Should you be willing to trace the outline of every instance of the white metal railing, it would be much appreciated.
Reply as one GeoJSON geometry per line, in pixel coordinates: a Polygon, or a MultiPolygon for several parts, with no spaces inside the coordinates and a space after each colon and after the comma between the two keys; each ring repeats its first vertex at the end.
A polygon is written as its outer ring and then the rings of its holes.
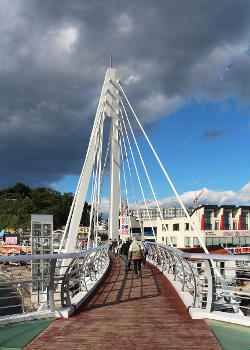
{"type": "MultiPolygon", "coordinates": [[[[89,295],[99,282],[109,266],[108,243],[98,247],[78,253],[28,256],[30,255],[22,255],[14,257],[0,257],[0,323],[10,316],[14,318],[21,315],[30,315],[34,318],[39,316],[41,312],[48,312],[52,315],[58,315],[63,316],[63,312],[70,314],[89,295]],[[37,271],[39,272],[39,261],[47,261],[47,265],[43,263],[43,270],[35,275],[31,270],[31,262],[38,267],[37,271]]],[[[167,276],[187,306],[191,310],[203,311],[207,314],[213,314],[218,311],[226,315],[233,314],[233,319],[239,317],[250,320],[250,255],[231,255],[209,254],[186,253],[178,249],[164,245],[150,242],[148,259],[167,276]]]]}
{"type": "Polygon", "coordinates": [[[66,310],[73,309],[83,301],[90,291],[92,291],[99,282],[109,266],[108,244],[104,244],[92,249],[77,253],[61,254],[31,255],[24,255],[4,257],[0,256],[0,323],[10,316],[13,320],[16,314],[20,319],[20,314],[27,315],[36,313],[38,318],[41,312],[59,313],[62,314],[66,310]]]}
{"type": "Polygon", "coordinates": [[[218,311],[228,314],[234,313],[234,317],[239,316],[249,318],[249,326],[250,324],[250,255],[229,255],[219,254],[187,253],[175,248],[161,244],[153,243],[149,243],[149,260],[156,266],[170,279],[177,291],[183,298],[187,307],[198,309],[210,313],[218,311]]]}

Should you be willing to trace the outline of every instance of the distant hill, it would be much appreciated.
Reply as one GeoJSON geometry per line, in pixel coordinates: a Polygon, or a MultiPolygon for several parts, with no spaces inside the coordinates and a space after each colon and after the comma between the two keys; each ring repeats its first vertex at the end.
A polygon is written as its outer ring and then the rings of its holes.
{"type": "MultiPolygon", "coordinates": [[[[54,223],[54,229],[60,228],[66,224],[67,219],[73,198],[73,193],[64,193],[63,196],[60,192],[44,187],[32,189],[21,183],[17,183],[15,186],[5,189],[0,190],[0,230],[9,227],[16,229],[19,228],[26,229],[30,228],[31,214],[46,214],[53,215],[54,223]]],[[[86,201],[85,203],[81,224],[82,223],[87,226],[89,225],[89,220],[90,206],[86,201]]]]}

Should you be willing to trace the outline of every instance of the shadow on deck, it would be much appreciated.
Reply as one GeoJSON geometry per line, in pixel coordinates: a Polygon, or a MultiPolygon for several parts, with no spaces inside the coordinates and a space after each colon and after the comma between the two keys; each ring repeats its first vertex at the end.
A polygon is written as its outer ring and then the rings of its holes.
{"type": "Polygon", "coordinates": [[[125,273],[122,258],[112,259],[109,274],[93,295],[81,306],[73,316],[68,319],[59,319],[54,322],[24,349],[29,350],[50,350],[54,349],[67,350],[108,350],[112,349],[119,350],[154,350],[164,349],[179,350],[217,350],[222,349],[208,327],[204,320],[192,320],[182,301],[166,277],[157,269],[148,263],[143,270],[142,278],[135,278],[132,271],[125,273]]]}

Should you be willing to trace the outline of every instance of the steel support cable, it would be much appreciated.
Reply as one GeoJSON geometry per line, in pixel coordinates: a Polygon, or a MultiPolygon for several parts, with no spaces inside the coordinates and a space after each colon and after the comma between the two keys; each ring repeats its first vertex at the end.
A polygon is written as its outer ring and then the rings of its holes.
{"type": "MultiPolygon", "coordinates": [[[[90,222],[88,237],[87,249],[89,249],[90,238],[92,227],[92,222],[94,219],[94,233],[95,231],[95,216],[93,220],[93,212],[94,210],[94,215],[96,211],[96,201],[97,181],[98,174],[99,158],[99,151],[100,141],[101,123],[100,121],[99,130],[97,136],[95,147],[95,153],[96,157],[95,161],[96,165],[93,168],[93,178],[94,188],[92,187],[91,203],[90,222]]],[[[104,113],[101,115],[104,116],[104,113]]]]}
{"type": "Polygon", "coordinates": [[[123,131],[121,126],[121,139],[123,143],[123,145],[125,152],[128,168],[129,170],[130,180],[133,192],[134,200],[137,212],[137,216],[140,224],[141,232],[142,234],[143,230],[143,226],[140,218],[139,217],[139,211],[137,203],[137,200],[134,187],[131,171],[131,169],[128,155],[126,145],[124,136],[123,131]]]}
{"type": "Polygon", "coordinates": [[[70,224],[72,216],[75,206],[76,199],[78,194],[81,183],[82,183],[83,173],[85,167],[86,161],[89,155],[90,150],[90,146],[93,140],[96,130],[97,129],[103,114],[104,108],[104,106],[102,106],[102,108],[99,114],[95,119],[91,134],[91,135],[87,151],[84,164],[82,168],[81,172],[77,186],[73,200],[71,206],[69,214],[67,220],[63,236],[60,244],[59,251],[60,252],[62,251],[64,244],[68,236],[68,231],[70,224]]]}
{"type": "MultiPolygon", "coordinates": [[[[92,228],[93,225],[95,228],[95,225],[93,217],[95,209],[96,194],[96,190],[97,172],[98,162],[97,157],[98,155],[97,150],[98,146],[97,146],[99,142],[96,141],[95,154],[95,161],[93,169],[93,178],[92,187],[91,202],[90,221],[89,231],[88,236],[87,249],[89,249],[90,239],[92,228]]],[[[97,136],[99,137],[99,132],[97,136]]]]}
{"type": "Polygon", "coordinates": [[[96,217],[98,209],[98,201],[99,185],[100,173],[100,169],[101,163],[100,165],[101,157],[102,133],[102,125],[100,125],[98,144],[97,159],[96,178],[96,185],[95,193],[94,212],[94,234],[95,236],[96,226],[96,217]]]}
{"type": "Polygon", "coordinates": [[[125,152],[127,162],[130,178],[130,180],[132,188],[134,199],[135,204],[137,212],[137,216],[139,220],[141,229],[142,232],[143,226],[142,228],[141,220],[139,218],[139,212],[137,202],[135,191],[132,178],[131,170],[128,156],[127,151],[126,145],[123,132],[121,127],[121,138],[125,152]]]}
{"type": "Polygon", "coordinates": [[[95,176],[94,168],[93,167],[92,174],[92,183],[91,200],[91,206],[90,215],[89,226],[87,242],[87,251],[89,248],[90,238],[91,234],[92,226],[93,207],[92,203],[93,203],[94,184],[95,180],[94,178],[95,176]]]}
{"type": "Polygon", "coordinates": [[[100,199],[99,208],[100,206],[101,200],[102,190],[104,179],[104,178],[106,171],[106,167],[107,163],[108,155],[110,149],[111,141],[111,136],[110,134],[109,139],[106,150],[104,162],[101,176],[100,185],[100,199]]]}
{"type": "Polygon", "coordinates": [[[93,205],[94,206],[93,213],[93,222],[94,228],[93,226],[94,236],[94,246],[96,243],[96,237],[97,233],[96,230],[98,218],[98,211],[99,213],[98,204],[98,198],[99,188],[100,174],[101,160],[102,144],[102,140],[103,122],[102,124],[101,122],[98,136],[97,153],[97,162],[96,173],[95,190],[94,195],[95,193],[93,205]]]}
{"type": "MultiPolygon", "coordinates": [[[[101,184],[101,171],[102,157],[103,139],[103,125],[104,119],[103,119],[101,124],[99,148],[99,165],[98,184],[98,189],[97,198],[97,202],[96,207],[97,205],[96,212],[96,226],[98,223],[98,229],[99,227],[99,212],[100,202],[101,184]]],[[[96,248],[97,246],[97,238],[98,232],[96,228],[95,243],[96,248]]]]}
{"type": "Polygon", "coordinates": [[[93,217],[94,203],[95,199],[94,191],[96,180],[96,159],[95,162],[92,173],[92,185],[91,202],[90,219],[89,228],[87,244],[87,251],[89,248],[90,242],[90,238],[92,229],[93,221],[93,217]]]}
{"type": "Polygon", "coordinates": [[[108,142],[106,151],[105,156],[103,168],[101,178],[101,186],[102,186],[104,179],[106,168],[107,163],[108,155],[110,149],[111,141],[111,135],[109,136],[109,140],[108,142]]]}
{"type": "MultiPolygon", "coordinates": [[[[119,199],[119,214],[120,212],[119,216],[122,216],[122,202],[121,187],[121,175],[119,172],[120,184],[119,199]]],[[[121,146],[120,148],[120,158],[121,156],[121,146]]],[[[118,122],[119,124],[120,129],[121,127],[120,122],[118,122]]],[[[120,167],[120,171],[121,173],[121,169],[120,167]]]]}
{"type": "MultiPolygon", "coordinates": [[[[119,216],[121,214],[122,210],[121,211],[122,207],[122,201],[121,196],[121,192],[120,190],[119,201],[119,214],[120,212],[119,216]]],[[[121,187],[121,182],[120,184],[120,189],[121,187]]]]}
{"type": "Polygon", "coordinates": [[[126,197],[128,205],[129,205],[128,198],[127,182],[126,178],[125,169],[124,161],[123,148],[121,144],[121,150],[122,166],[123,174],[125,189],[126,197]]]}
{"type": "Polygon", "coordinates": [[[157,205],[158,210],[160,215],[161,221],[162,221],[169,240],[171,246],[173,247],[173,244],[170,236],[163,218],[159,205],[158,201],[156,197],[155,192],[153,187],[147,170],[142,156],[136,139],[134,134],[133,129],[130,122],[125,108],[123,102],[121,102],[122,104],[123,110],[124,110],[127,121],[128,124],[132,135],[141,161],[146,175],[148,181],[152,192],[154,197],[154,199],[157,205]]]}
{"type": "Polygon", "coordinates": [[[101,141],[101,145],[100,162],[100,169],[99,167],[100,173],[99,180],[98,203],[98,212],[97,219],[99,216],[99,212],[101,199],[102,189],[104,178],[106,170],[107,161],[108,155],[110,149],[111,141],[111,135],[109,136],[109,140],[107,145],[105,157],[104,161],[103,168],[101,168],[102,157],[103,141],[103,126],[104,120],[103,118],[102,129],[101,141]]]}
{"type": "Polygon", "coordinates": [[[98,203],[97,205],[98,199],[98,186],[99,162],[99,156],[98,156],[96,172],[95,192],[95,193],[93,205],[94,209],[93,210],[93,247],[95,247],[96,239],[96,219],[97,211],[98,203]]]}
{"type": "Polygon", "coordinates": [[[119,86],[130,108],[146,139],[159,164],[172,189],[176,196],[181,206],[184,211],[191,226],[195,232],[197,236],[202,247],[207,254],[209,254],[209,252],[207,248],[204,244],[202,239],[199,233],[191,219],[191,218],[185,207],[176,190],[171,180],[164,167],[157,154],[148,137],[138,118],[131,105],[121,85],[119,83],[119,86]]]}
{"type": "MultiPolygon", "coordinates": [[[[109,136],[109,140],[107,146],[104,162],[104,163],[101,176],[100,185],[100,197],[102,193],[102,188],[105,174],[106,170],[107,161],[108,155],[110,148],[111,140],[111,136],[109,136]]],[[[100,201],[101,203],[101,198],[100,201]]],[[[100,207],[100,202],[99,205],[100,207]]]]}
{"type": "Polygon", "coordinates": [[[130,222],[130,227],[131,225],[131,215],[129,207],[128,192],[127,187],[127,183],[125,170],[124,161],[123,151],[122,144],[121,145],[121,151],[122,161],[123,173],[125,186],[125,190],[128,206],[128,210],[130,222]]]}
{"type": "MultiPolygon", "coordinates": [[[[138,118],[131,105],[120,83],[119,86],[130,108],[146,139],[158,162],[163,172],[169,183],[179,202],[186,215],[187,218],[191,226],[195,232],[204,251],[208,254],[210,254],[199,233],[191,219],[191,218],[185,207],[176,190],[171,180],[164,167],[157,154],[148,137],[138,118]]],[[[226,283],[221,274],[217,268],[215,262],[211,259],[212,266],[218,277],[221,283],[226,287],[226,283]]]]}
{"type": "Polygon", "coordinates": [[[152,229],[155,241],[156,241],[156,237],[153,226],[151,218],[149,212],[145,197],[141,182],[140,178],[136,164],[134,157],[133,151],[130,142],[129,137],[127,132],[126,125],[125,125],[123,117],[122,118],[123,125],[126,135],[126,136],[130,150],[132,156],[133,162],[136,172],[138,180],[142,194],[145,206],[147,213],[148,214],[152,229]]]}

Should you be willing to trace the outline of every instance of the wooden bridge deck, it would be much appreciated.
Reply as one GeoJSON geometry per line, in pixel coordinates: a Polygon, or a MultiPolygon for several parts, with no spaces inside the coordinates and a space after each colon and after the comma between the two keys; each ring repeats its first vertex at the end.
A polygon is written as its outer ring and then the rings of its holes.
{"type": "Polygon", "coordinates": [[[183,303],[165,276],[151,265],[147,264],[143,271],[143,277],[135,279],[131,270],[126,275],[123,270],[123,260],[119,258],[112,261],[109,274],[96,292],[81,307],[76,314],[68,319],[59,319],[55,321],[26,347],[25,350],[101,350],[154,350],[217,350],[222,349],[203,320],[192,320],[183,303]]]}

